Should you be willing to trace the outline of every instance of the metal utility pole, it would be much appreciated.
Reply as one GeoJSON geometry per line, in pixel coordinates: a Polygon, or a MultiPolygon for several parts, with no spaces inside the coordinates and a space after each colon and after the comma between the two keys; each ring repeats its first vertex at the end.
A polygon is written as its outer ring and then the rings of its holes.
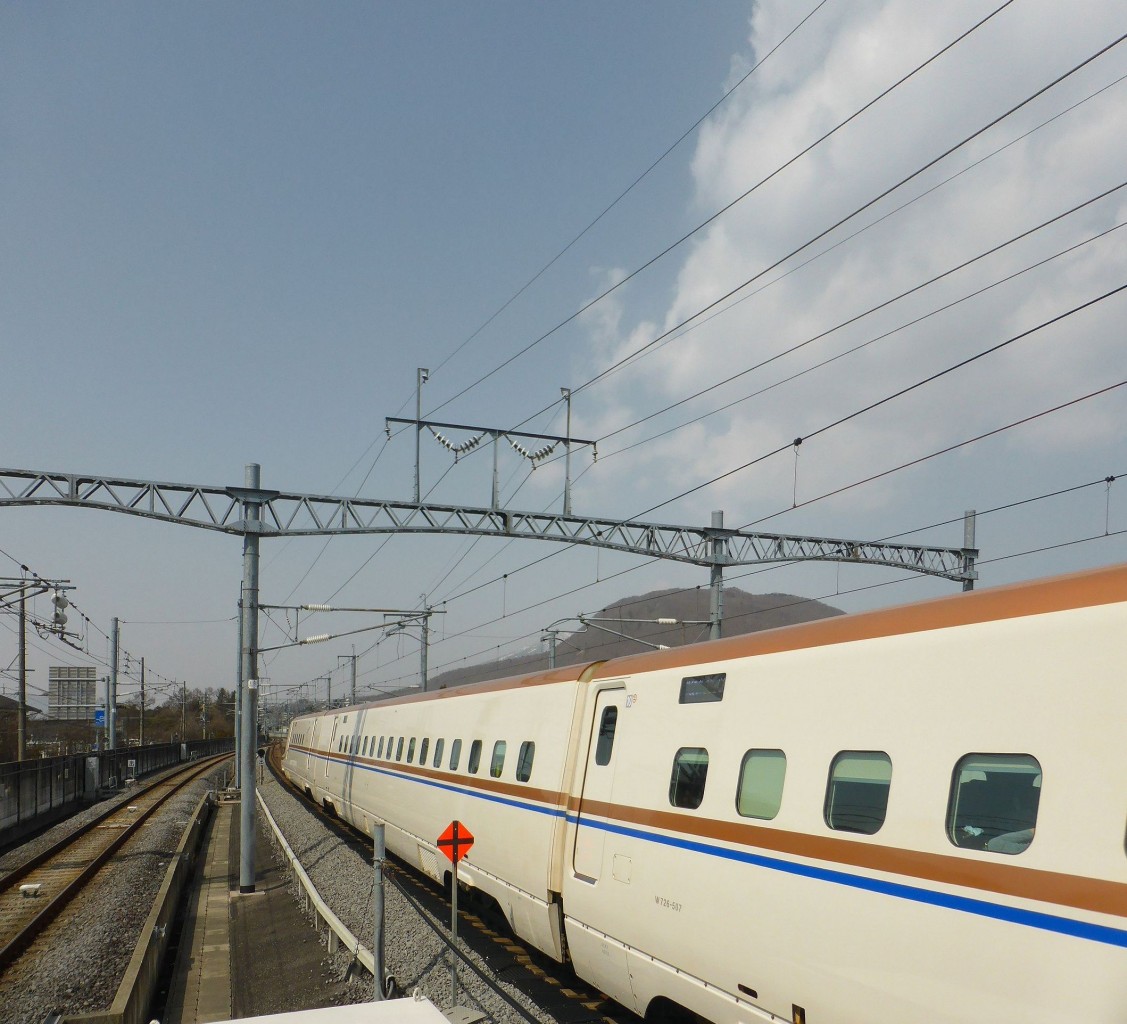
{"type": "Polygon", "coordinates": [[[570,474],[571,450],[571,388],[561,387],[561,395],[565,398],[566,404],[565,457],[565,472],[563,514],[570,517],[572,513],[571,507],[570,474]]]}
{"type": "Polygon", "coordinates": [[[243,610],[241,594],[238,604],[238,619],[237,640],[238,644],[234,717],[235,745],[235,777],[234,784],[236,789],[240,789],[241,779],[241,753],[242,749],[241,740],[243,693],[244,689],[243,666],[243,610]]]}
{"type": "Polygon", "coordinates": [[[973,590],[974,580],[977,575],[974,569],[975,559],[978,553],[975,544],[975,530],[976,510],[966,510],[964,514],[964,535],[963,552],[964,570],[966,574],[962,584],[963,592],[973,590]]]}
{"type": "Polygon", "coordinates": [[[387,635],[399,632],[406,632],[407,627],[416,625],[416,619],[421,630],[420,669],[420,689],[426,693],[428,685],[429,617],[436,614],[445,614],[445,610],[437,610],[426,604],[424,595],[422,599],[424,608],[420,611],[404,611],[384,614],[396,614],[400,616],[399,621],[385,623],[389,628],[387,635]]]}
{"type": "MultiPolygon", "coordinates": [[[[720,639],[722,634],[723,608],[723,566],[727,560],[728,544],[728,537],[718,532],[713,532],[711,539],[712,563],[710,567],[710,640],[720,639]]],[[[723,531],[724,512],[720,511],[712,511],[711,526],[712,531],[723,531]]]]}
{"type": "Polygon", "coordinates": [[[259,575],[259,551],[262,497],[260,489],[260,465],[248,464],[245,469],[245,490],[232,496],[242,499],[244,521],[242,613],[242,654],[244,687],[242,745],[239,755],[241,763],[240,810],[240,893],[255,892],[255,806],[256,792],[254,762],[257,739],[257,654],[259,575]]]}
{"type": "Polygon", "coordinates": [[[420,503],[421,484],[420,453],[421,432],[423,427],[421,413],[421,386],[429,380],[429,369],[423,368],[417,368],[416,430],[414,495],[415,504],[420,503]]]}
{"type": "Polygon", "coordinates": [[[145,706],[146,702],[145,689],[145,659],[142,655],[140,662],[140,712],[139,735],[139,746],[144,746],[145,742],[145,706]]]}
{"type": "Polygon", "coordinates": [[[27,666],[26,661],[26,591],[21,588],[19,603],[19,685],[17,727],[17,758],[20,762],[26,759],[27,708],[26,685],[27,666]]]}
{"type": "Polygon", "coordinates": [[[357,660],[354,647],[352,655],[338,655],[338,667],[340,661],[347,660],[351,662],[349,705],[352,706],[357,703],[356,694],[357,660]]]}
{"type": "Polygon", "coordinates": [[[107,728],[108,732],[107,749],[112,751],[116,749],[116,710],[119,649],[119,619],[115,617],[111,619],[110,656],[110,682],[107,697],[107,728]]]}

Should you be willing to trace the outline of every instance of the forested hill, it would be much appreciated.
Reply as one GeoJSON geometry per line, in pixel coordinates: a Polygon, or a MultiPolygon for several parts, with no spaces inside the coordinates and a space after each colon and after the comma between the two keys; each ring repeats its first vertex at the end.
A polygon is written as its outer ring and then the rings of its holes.
{"type": "MultiPolygon", "coordinates": [[[[556,666],[640,653],[648,648],[633,638],[655,645],[673,647],[708,639],[709,589],[702,588],[691,591],[666,590],[630,597],[598,611],[584,614],[592,623],[584,630],[575,619],[559,624],[556,645],[556,666]],[[644,621],[670,617],[686,624],[669,626],[644,621]],[[615,633],[627,634],[625,639],[615,633]]],[[[821,602],[785,594],[753,595],[735,587],[724,591],[723,635],[730,636],[843,614],[841,610],[821,602]]],[[[429,689],[436,689],[542,670],[548,666],[548,643],[536,639],[520,655],[430,675],[429,689]]]]}

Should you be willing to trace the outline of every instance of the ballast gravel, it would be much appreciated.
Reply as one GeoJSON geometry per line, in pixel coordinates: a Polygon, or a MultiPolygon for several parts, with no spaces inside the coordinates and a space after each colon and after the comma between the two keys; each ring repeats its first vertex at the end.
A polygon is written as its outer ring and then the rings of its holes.
{"type": "MultiPolygon", "coordinates": [[[[333,836],[302,803],[274,778],[267,776],[258,788],[283,834],[321,896],[337,916],[365,946],[371,947],[373,930],[372,903],[374,872],[370,853],[366,858],[333,836]]],[[[394,886],[385,882],[385,921],[384,925],[385,971],[396,980],[402,995],[418,990],[444,1012],[451,1008],[451,983],[447,945],[394,886]]],[[[526,1011],[523,1015],[464,965],[458,968],[458,1005],[485,1015],[494,1024],[528,1024],[529,1020],[556,1024],[555,1018],[506,982],[496,977],[487,962],[459,943],[460,952],[526,1011]]],[[[334,1002],[364,1003],[373,999],[373,979],[358,967],[334,1002]]],[[[348,974],[352,955],[341,946],[332,958],[341,978],[348,974]]],[[[431,921],[444,936],[449,932],[449,920],[431,921]]],[[[294,882],[290,883],[294,898],[303,903],[301,888],[294,882]]]]}
{"type": "MultiPolygon", "coordinates": [[[[112,1003],[144,924],[195,807],[216,782],[205,776],[190,784],[173,797],[143,825],[115,859],[112,865],[41,935],[26,957],[11,967],[0,980],[0,1024],[38,1024],[51,1013],[77,1014],[105,1009],[112,1003]]],[[[104,801],[4,858],[9,870],[36,850],[74,831],[80,821],[106,810],[104,801]]],[[[118,802],[129,800],[127,791],[118,802]]]]}

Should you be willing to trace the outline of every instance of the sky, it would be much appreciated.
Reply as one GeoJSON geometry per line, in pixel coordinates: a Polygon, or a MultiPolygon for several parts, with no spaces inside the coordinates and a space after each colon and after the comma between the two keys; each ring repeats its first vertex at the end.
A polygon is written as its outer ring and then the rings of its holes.
{"type": "MultiPolygon", "coordinates": [[[[552,435],[566,431],[561,388],[571,388],[571,436],[598,442],[571,455],[574,515],[705,527],[718,509],[730,528],[960,548],[964,510],[977,509],[980,588],[1115,563],[1127,558],[1126,404],[1127,243],[1127,19],[1111,0],[1064,6],[1043,0],[836,0],[393,3],[94,5],[10,2],[0,7],[0,326],[4,371],[4,467],[216,486],[241,485],[247,463],[261,464],[262,486],[298,493],[410,501],[414,484],[414,435],[385,421],[415,416],[417,368],[431,371],[420,400],[425,420],[552,435]]],[[[556,543],[445,535],[263,539],[261,601],[411,609],[432,605],[430,673],[542,648],[543,628],[653,589],[708,587],[708,569],[556,543]]],[[[49,664],[107,664],[111,619],[131,660],[120,693],[132,695],[142,655],[153,689],[234,685],[240,538],[91,509],[0,506],[0,576],[69,580],[71,644],[31,633],[31,699],[42,706],[49,664]]],[[[321,644],[266,652],[260,670],[275,701],[324,676],[342,694],[354,652],[362,695],[418,680],[419,629],[387,636],[375,614],[307,615],[299,633],[348,634],[321,644]]],[[[959,592],[958,583],[876,566],[814,563],[728,568],[726,585],[816,598],[849,612],[959,592]]],[[[458,459],[424,431],[419,484],[428,502],[488,506],[493,472],[488,445],[458,459]]],[[[561,511],[564,468],[559,451],[535,465],[505,445],[497,460],[501,504],[513,510],[561,511]]],[[[0,693],[15,694],[16,619],[0,614],[0,693]]],[[[260,646],[279,647],[295,634],[293,612],[263,617],[260,646]]],[[[455,445],[476,432],[443,430],[455,445]]]]}

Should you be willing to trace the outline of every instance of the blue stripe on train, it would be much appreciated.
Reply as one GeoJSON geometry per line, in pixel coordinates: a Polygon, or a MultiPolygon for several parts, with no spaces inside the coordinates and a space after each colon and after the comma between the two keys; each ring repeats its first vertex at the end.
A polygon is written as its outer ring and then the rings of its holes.
{"type": "MultiPolygon", "coordinates": [[[[738,849],[732,849],[703,842],[586,818],[581,821],[575,814],[566,814],[569,823],[705,855],[911,901],[1105,944],[1127,948],[1127,930],[1091,924],[1057,916],[882,880],[836,870],[816,867],[738,849]]],[[[410,781],[433,788],[519,809],[555,817],[565,816],[561,809],[539,805],[371,765],[351,763],[352,769],[410,781]]],[[[317,753],[308,755],[340,764],[348,763],[343,759],[317,753]]]]}

